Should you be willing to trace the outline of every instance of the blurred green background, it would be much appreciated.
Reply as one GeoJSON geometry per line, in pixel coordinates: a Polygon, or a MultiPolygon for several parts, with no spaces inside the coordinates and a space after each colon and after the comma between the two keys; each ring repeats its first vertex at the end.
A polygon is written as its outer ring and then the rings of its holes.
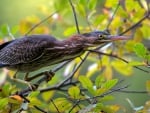
{"type": "Polygon", "coordinates": [[[1,0],[0,3],[0,13],[1,15],[0,20],[0,24],[8,24],[10,26],[17,25],[21,22],[19,21],[23,19],[27,16],[31,16],[37,14],[35,15],[40,15],[39,9],[42,5],[49,6],[50,6],[51,2],[50,0],[27,0],[23,1],[19,0],[1,0]]]}

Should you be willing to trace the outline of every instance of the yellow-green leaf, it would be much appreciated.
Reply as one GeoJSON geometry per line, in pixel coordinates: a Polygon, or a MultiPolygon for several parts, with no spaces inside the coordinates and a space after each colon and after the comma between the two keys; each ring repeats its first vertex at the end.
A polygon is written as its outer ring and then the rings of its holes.
{"type": "Polygon", "coordinates": [[[115,86],[118,81],[118,79],[111,79],[113,80],[109,80],[102,85],[102,88],[106,88],[108,90],[115,86]]]}
{"type": "Polygon", "coordinates": [[[143,65],[143,62],[136,61],[132,61],[128,63],[130,66],[138,66],[143,65]]]}
{"type": "Polygon", "coordinates": [[[145,58],[147,51],[146,49],[142,43],[138,43],[134,46],[134,50],[137,55],[138,56],[144,58],[145,58]]]}
{"type": "Polygon", "coordinates": [[[83,87],[88,89],[89,87],[93,87],[93,83],[92,82],[88,77],[84,76],[79,76],[79,80],[81,83],[83,87]]]}
{"type": "Polygon", "coordinates": [[[146,83],[146,88],[150,95],[150,80],[147,80],[146,83]]]}
{"type": "Polygon", "coordinates": [[[94,90],[92,81],[87,77],[85,76],[79,76],[79,80],[84,88],[86,88],[91,94],[95,95],[95,90],[94,90]]]}
{"type": "Polygon", "coordinates": [[[8,98],[2,98],[4,99],[0,99],[0,110],[4,109],[4,106],[5,108],[8,104],[8,98]]]}
{"type": "Polygon", "coordinates": [[[101,87],[101,86],[105,81],[105,80],[104,76],[101,75],[97,77],[95,81],[95,84],[97,88],[101,87]]]}
{"type": "Polygon", "coordinates": [[[29,98],[37,97],[40,93],[40,91],[34,91],[30,93],[29,98]]]}
{"type": "Polygon", "coordinates": [[[59,112],[63,113],[63,112],[68,110],[71,109],[72,105],[66,98],[57,98],[57,99],[53,100],[53,102],[52,101],[50,105],[49,108],[51,110],[51,112],[58,112],[57,110],[56,107],[59,109],[59,112]],[[55,103],[53,104],[53,103],[55,103]],[[56,104],[54,105],[54,104],[56,104]]]}
{"type": "Polygon", "coordinates": [[[112,65],[115,69],[116,70],[120,73],[127,76],[131,75],[133,70],[132,71],[132,66],[129,66],[127,63],[117,60],[111,62],[112,65]]]}
{"type": "Polygon", "coordinates": [[[71,97],[75,99],[79,99],[80,93],[80,89],[76,86],[72,86],[74,87],[70,87],[68,90],[68,93],[71,97]]]}

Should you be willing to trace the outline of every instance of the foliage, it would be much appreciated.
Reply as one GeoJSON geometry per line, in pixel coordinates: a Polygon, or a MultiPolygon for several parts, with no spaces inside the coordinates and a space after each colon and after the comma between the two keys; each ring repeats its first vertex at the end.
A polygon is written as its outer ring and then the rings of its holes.
{"type": "MultiPolygon", "coordinates": [[[[44,82],[39,84],[39,88],[34,91],[26,90],[27,87],[19,83],[12,84],[15,83],[10,79],[2,81],[0,89],[0,112],[21,112],[22,109],[28,112],[44,113],[46,111],[55,113],[77,113],[75,112],[84,113],[92,112],[99,113],[122,113],[128,111],[128,108],[123,107],[120,103],[113,103],[113,100],[117,99],[117,96],[113,95],[114,92],[119,91],[124,91],[124,88],[127,88],[127,85],[123,85],[120,79],[120,75],[124,77],[130,76],[134,77],[134,72],[139,69],[141,73],[145,73],[149,75],[149,68],[150,54],[149,47],[144,42],[149,41],[150,35],[149,29],[150,25],[149,19],[150,11],[149,13],[150,6],[149,2],[145,0],[108,0],[104,1],[100,0],[72,0],[72,2],[76,11],[78,20],[79,28],[81,33],[88,32],[94,29],[103,30],[109,30],[113,34],[125,35],[131,38],[129,40],[112,43],[100,48],[99,50],[107,54],[97,53],[85,53],[79,58],[77,58],[69,63],[61,70],[55,73],[55,76],[47,83],[44,82]],[[117,9],[116,15],[112,16],[117,9]]],[[[77,32],[71,7],[68,0],[51,0],[49,5],[49,7],[41,5],[39,9],[44,18],[56,11],[58,12],[48,19],[42,24],[37,27],[27,35],[34,34],[51,34],[61,39],[68,38],[77,32]]],[[[23,36],[36,24],[40,22],[43,19],[34,14],[33,16],[27,17],[20,21],[19,25],[11,27],[5,24],[0,26],[0,42],[3,42],[17,36],[23,36]]],[[[148,113],[150,106],[148,99],[146,103],[137,108],[131,105],[132,110],[138,113],[148,113]]],[[[7,72],[6,70],[2,70],[1,76],[14,75],[12,71],[7,72]]],[[[147,91],[144,93],[150,93],[150,80],[145,81],[147,91]]],[[[31,74],[35,75],[46,70],[43,69],[31,74]]],[[[58,67],[55,65],[45,69],[49,70],[58,67]]],[[[23,79],[22,74],[18,72],[19,79],[23,79]]],[[[32,84],[36,83],[36,80],[32,82],[32,84]]],[[[136,93],[141,93],[137,91],[136,93]]]]}

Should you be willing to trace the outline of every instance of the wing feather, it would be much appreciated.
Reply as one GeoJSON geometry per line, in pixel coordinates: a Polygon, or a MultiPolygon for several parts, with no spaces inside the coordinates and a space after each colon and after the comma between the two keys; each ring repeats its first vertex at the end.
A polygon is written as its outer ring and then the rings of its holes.
{"type": "Polygon", "coordinates": [[[28,63],[38,59],[39,58],[43,55],[46,48],[49,47],[50,47],[50,48],[54,46],[54,41],[56,41],[56,39],[51,36],[47,35],[34,35],[26,37],[19,39],[17,39],[13,41],[8,44],[3,44],[6,45],[6,46],[1,49],[0,50],[0,64],[7,65],[13,65],[23,63],[28,63]]]}

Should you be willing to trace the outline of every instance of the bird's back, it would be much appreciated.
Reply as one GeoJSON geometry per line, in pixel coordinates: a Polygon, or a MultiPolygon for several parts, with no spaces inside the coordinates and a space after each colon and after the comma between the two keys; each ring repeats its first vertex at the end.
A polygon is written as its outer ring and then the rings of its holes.
{"type": "Polygon", "coordinates": [[[29,63],[41,57],[43,53],[45,48],[49,47],[53,47],[56,40],[56,39],[51,36],[47,35],[32,35],[30,36],[26,36],[22,38],[7,42],[1,45],[0,46],[0,67],[5,67],[18,68],[19,65],[22,64],[29,63]]]}

